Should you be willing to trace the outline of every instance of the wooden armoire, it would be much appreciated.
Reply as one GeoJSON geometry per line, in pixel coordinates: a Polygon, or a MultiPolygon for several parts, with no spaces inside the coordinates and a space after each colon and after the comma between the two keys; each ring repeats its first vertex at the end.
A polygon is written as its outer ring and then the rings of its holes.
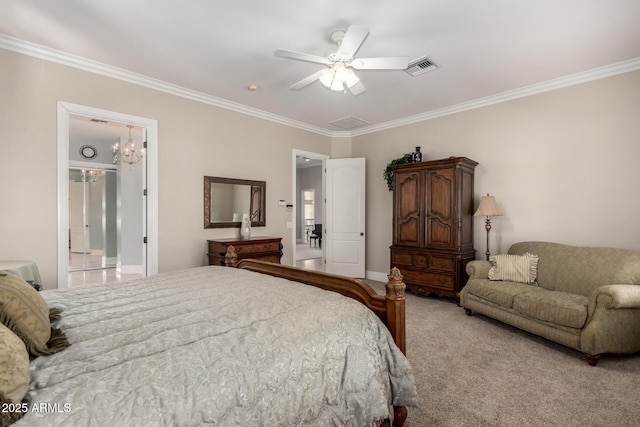
{"type": "Polygon", "coordinates": [[[465,269],[467,263],[475,258],[475,251],[473,247],[474,179],[474,168],[478,163],[465,157],[451,157],[446,159],[398,165],[393,167],[394,194],[393,199],[393,244],[391,248],[391,266],[399,268],[403,276],[408,289],[415,293],[424,295],[433,294],[458,298],[461,289],[468,279],[465,269]]]}

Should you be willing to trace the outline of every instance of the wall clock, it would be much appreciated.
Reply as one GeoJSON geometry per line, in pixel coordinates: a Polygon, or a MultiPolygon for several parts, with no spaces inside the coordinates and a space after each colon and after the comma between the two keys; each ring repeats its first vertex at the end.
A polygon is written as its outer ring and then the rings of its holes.
{"type": "Polygon", "coordinates": [[[86,159],[92,159],[96,157],[97,153],[96,148],[92,146],[88,145],[83,145],[85,146],[80,147],[79,152],[82,157],[86,159]]]}

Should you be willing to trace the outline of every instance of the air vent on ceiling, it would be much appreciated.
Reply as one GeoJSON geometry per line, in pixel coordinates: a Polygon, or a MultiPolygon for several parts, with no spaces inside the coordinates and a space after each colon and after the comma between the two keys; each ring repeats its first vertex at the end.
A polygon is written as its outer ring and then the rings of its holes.
{"type": "Polygon", "coordinates": [[[414,77],[429,71],[435,70],[438,67],[430,61],[426,56],[424,56],[409,63],[409,64],[405,71],[406,72],[414,77]]]}
{"type": "Polygon", "coordinates": [[[344,118],[328,123],[334,126],[346,130],[350,130],[364,126],[371,123],[352,116],[344,118]]]}

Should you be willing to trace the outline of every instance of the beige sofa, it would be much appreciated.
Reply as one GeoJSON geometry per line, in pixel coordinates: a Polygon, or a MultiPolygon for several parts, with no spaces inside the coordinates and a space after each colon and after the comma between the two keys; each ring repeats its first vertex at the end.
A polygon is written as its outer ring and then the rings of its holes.
{"type": "Polygon", "coordinates": [[[489,280],[488,275],[492,264],[488,261],[473,261],[467,264],[466,270],[470,278],[460,294],[460,304],[469,316],[474,311],[583,352],[591,365],[596,365],[602,353],[634,353],[640,351],[640,252],[622,249],[587,247],[577,247],[545,242],[523,242],[512,245],[508,253],[514,255],[534,254],[538,256],[536,285],[506,281],[489,280]]]}

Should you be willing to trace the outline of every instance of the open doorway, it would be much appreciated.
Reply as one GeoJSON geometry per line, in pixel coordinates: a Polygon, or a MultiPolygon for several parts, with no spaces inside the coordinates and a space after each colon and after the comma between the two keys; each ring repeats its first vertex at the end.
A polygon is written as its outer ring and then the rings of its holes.
{"type": "Polygon", "coordinates": [[[322,161],[329,157],[321,154],[294,150],[293,155],[294,166],[293,178],[294,211],[293,234],[294,249],[293,254],[295,266],[305,269],[324,271],[324,263],[322,243],[323,206],[324,194],[322,183],[322,161]]]}
{"type": "Polygon", "coordinates": [[[118,256],[117,237],[117,202],[116,169],[112,167],[108,168],[90,168],[75,167],[71,164],[69,170],[69,269],[70,275],[74,273],[116,268],[118,256]]]}
{"type": "Polygon", "coordinates": [[[94,284],[157,273],[157,122],[153,120],[71,104],[59,102],[58,107],[58,188],[59,201],[58,232],[58,289],[82,284],[94,284]],[[113,147],[116,141],[128,141],[129,138],[147,145],[142,163],[135,165],[114,162],[113,147]]]}

